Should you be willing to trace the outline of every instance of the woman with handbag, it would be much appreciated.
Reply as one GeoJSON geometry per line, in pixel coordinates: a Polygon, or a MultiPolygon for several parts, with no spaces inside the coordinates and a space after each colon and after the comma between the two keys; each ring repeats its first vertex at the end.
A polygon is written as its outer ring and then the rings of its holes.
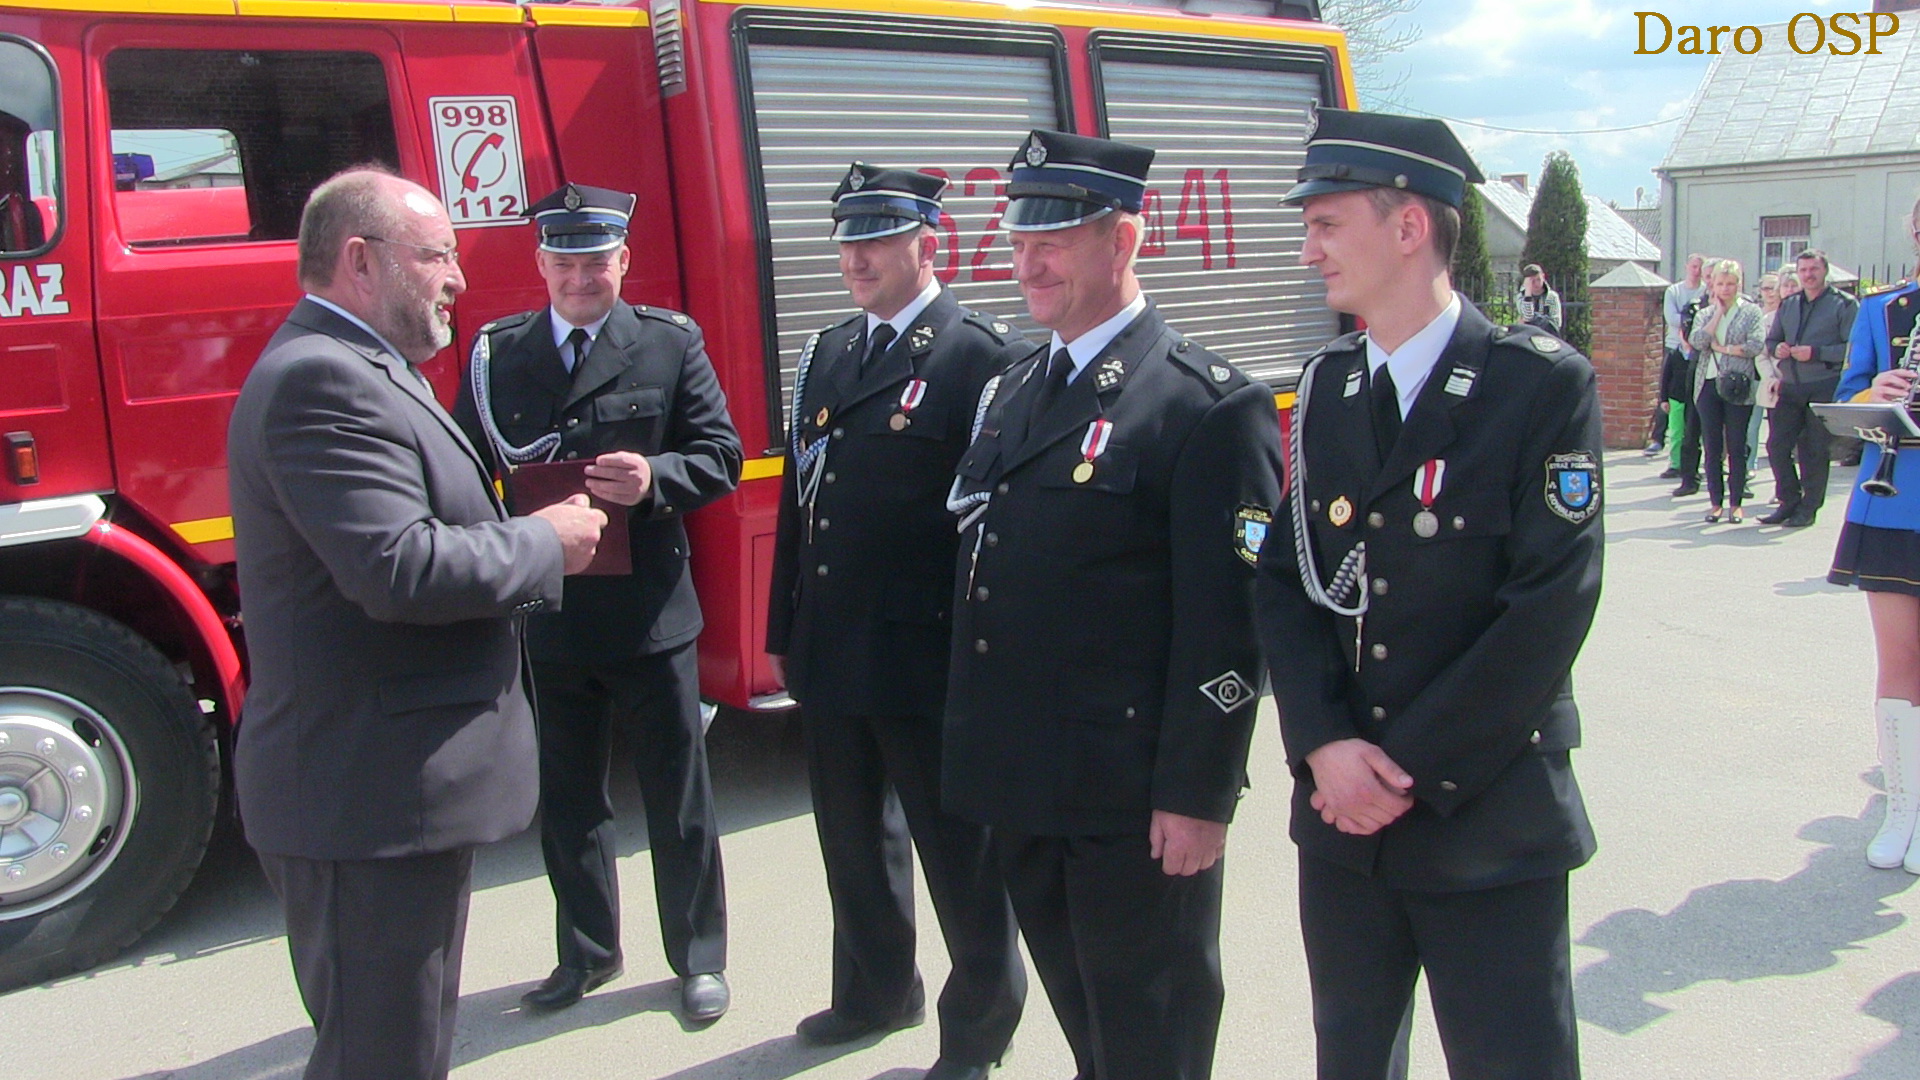
{"type": "Polygon", "coordinates": [[[1747,480],[1747,429],[1754,405],[1757,376],[1755,358],[1764,348],[1761,308],[1741,296],[1742,270],[1735,260],[1722,260],[1709,267],[1710,300],[1695,324],[1688,343],[1699,352],[1696,368],[1696,402],[1701,421],[1710,509],[1705,519],[1709,523],[1719,522],[1727,505],[1731,523],[1743,522],[1742,504],[1747,480]]]}

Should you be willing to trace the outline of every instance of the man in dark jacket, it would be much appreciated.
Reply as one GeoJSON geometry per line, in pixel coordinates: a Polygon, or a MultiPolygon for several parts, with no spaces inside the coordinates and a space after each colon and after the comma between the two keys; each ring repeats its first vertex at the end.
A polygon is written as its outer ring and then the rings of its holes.
{"type": "Polygon", "coordinates": [[[457,413],[477,445],[488,447],[502,472],[529,461],[590,459],[584,484],[593,497],[626,509],[632,571],[567,579],[562,614],[530,618],[528,633],[540,719],[542,847],[557,906],[558,967],[522,1000],[532,1010],[562,1009],[622,972],[614,822],[607,787],[613,716],[628,719],[644,803],[663,945],[680,982],[683,1013],[694,1022],[714,1020],[728,1008],[724,887],[700,710],[695,640],[703,625],[688,566],[685,515],[733,490],[741,470],[741,447],[698,327],[685,314],[620,301],[619,287],[631,259],[625,240],[634,196],[571,183],[530,208],[541,239],[536,261],[549,289],[550,306],[483,326],[457,413]]]}
{"type": "Polygon", "coordinates": [[[1248,753],[1259,680],[1253,621],[1253,564],[1278,501],[1280,450],[1272,392],[1165,324],[1133,274],[1151,149],[1058,132],[1033,131],[1013,162],[1005,224],[1012,233],[1015,272],[1035,321],[1053,331],[1052,341],[1009,369],[989,392],[978,435],[961,462],[953,506],[964,513],[943,779],[947,807],[991,828],[1021,928],[1082,1076],[1104,1080],[1202,1080],[1210,1074],[1223,995],[1218,950],[1223,852],[1248,753]]]}
{"type": "Polygon", "coordinates": [[[1791,528],[1811,526],[1824,502],[1829,473],[1830,437],[1824,424],[1812,412],[1810,404],[1832,402],[1848,354],[1849,338],[1859,309],[1856,299],[1827,286],[1829,263],[1823,252],[1812,248],[1797,255],[1795,269],[1802,289],[1781,304],[1764,344],[1779,368],[1779,403],[1769,414],[1768,457],[1781,503],[1776,511],[1760,519],[1760,524],[1779,524],[1791,528]]]}
{"type": "Polygon", "coordinates": [[[1368,331],[1340,337],[1310,361],[1300,383],[1292,491],[1260,567],[1260,628],[1295,786],[1291,834],[1300,848],[1300,909],[1314,1003],[1320,1078],[1387,1076],[1418,975],[1425,971],[1453,1076],[1478,1080],[1570,1080],[1579,1074],[1568,937],[1567,872],[1588,860],[1595,844],[1568,758],[1580,735],[1569,675],[1598,603],[1601,557],[1601,417],[1591,365],[1560,340],[1532,329],[1493,327],[1450,289],[1448,274],[1466,184],[1482,179],[1463,147],[1440,121],[1323,109],[1291,202],[1304,202],[1307,233],[1302,259],[1325,277],[1330,307],[1364,318],[1368,331]]]}
{"type": "Polygon", "coordinates": [[[1022,1012],[1026,983],[1009,902],[983,826],[948,814],[940,806],[941,712],[945,701],[956,535],[945,501],[984,383],[1031,347],[1009,324],[963,308],[932,275],[945,179],[855,163],[832,197],[842,279],[862,312],[815,335],[804,348],[795,387],[770,599],[768,647],[803,713],[817,826],[834,912],[832,1008],[803,1019],[798,1034],[810,1043],[832,1044],[921,1022],[925,995],[916,966],[911,849],[916,846],[953,965],[939,1002],[941,1047],[931,1080],[978,1080],[1004,1052],[1022,1012]]]}

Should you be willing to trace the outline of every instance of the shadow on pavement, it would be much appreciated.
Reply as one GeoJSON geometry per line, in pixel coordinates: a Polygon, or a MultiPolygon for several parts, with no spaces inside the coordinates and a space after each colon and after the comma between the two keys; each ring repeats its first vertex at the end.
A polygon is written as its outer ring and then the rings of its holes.
{"type": "MultiPolygon", "coordinates": [[[[1648,999],[1710,980],[1735,981],[1812,973],[1835,965],[1840,951],[1901,926],[1906,917],[1888,909],[1882,901],[1915,885],[1916,877],[1900,871],[1868,868],[1861,854],[1881,815],[1881,800],[1876,796],[1859,818],[1828,817],[1808,823],[1798,837],[1827,845],[1810,856],[1804,869],[1782,880],[1736,880],[1700,887],[1664,916],[1641,908],[1615,912],[1591,927],[1578,943],[1607,951],[1607,958],[1583,968],[1574,979],[1579,1016],[1619,1035],[1633,1032],[1672,1011],[1648,999]]],[[[1918,987],[1900,1005],[1908,1021],[1920,1022],[1912,1006],[1918,987]]],[[[1910,1036],[1920,1050],[1920,1030],[1910,1036]]]]}
{"type": "Polygon", "coordinates": [[[1920,1074],[1920,973],[1909,973],[1888,983],[1875,991],[1860,1011],[1896,1026],[1900,1030],[1893,1040],[1862,1058],[1855,1070],[1841,1080],[1907,1080],[1920,1074]]]}
{"type": "MultiPolygon", "coordinates": [[[[202,866],[176,906],[135,947],[114,960],[73,978],[84,978],[131,965],[182,962],[284,935],[284,920],[277,901],[237,828],[218,828],[202,866]]],[[[732,833],[812,812],[807,773],[798,721],[789,717],[724,711],[708,732],[708,751],[721,833],[732,833]]],[[[474,891],[545,877],[536,825],[522,834],[480,850],[475,862],[474,891]]],[[[613,799],[620,828],[618,854],[622,858],[647,850],[645,817],[628,747],[617,737],[612,782],[613,799]]]]}

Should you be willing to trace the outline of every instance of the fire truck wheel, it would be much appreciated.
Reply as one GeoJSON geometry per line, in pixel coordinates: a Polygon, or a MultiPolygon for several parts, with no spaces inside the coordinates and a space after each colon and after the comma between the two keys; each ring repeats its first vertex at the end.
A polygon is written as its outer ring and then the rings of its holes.
{"type": "Polygon", "coordinates": [[[82,607],[35,598],[5,597],[0,599],[0,991],[39,982],[103,962],[131,944],[174,904],[198,866],[207,846],[219,794],[219,753],[213,728],[174,666],[150,644],[121,624],[82,607]]]}

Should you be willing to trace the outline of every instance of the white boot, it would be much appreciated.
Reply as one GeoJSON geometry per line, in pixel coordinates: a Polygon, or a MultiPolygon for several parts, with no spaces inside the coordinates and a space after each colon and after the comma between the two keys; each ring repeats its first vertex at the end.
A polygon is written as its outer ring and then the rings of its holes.
{"type": "Polygon", "coordinates": [[[1920,710],[1906,700],[1883,698],[1875,702],[1879,753],[1887,796],[1884,822],[1867,847],[1867,863],[1875,868],[1891,868],[1904,865],[1912,872],[1920,873],[1920,849],[1909,855],[1920,809],[1920,732],[1920,710]]]}

